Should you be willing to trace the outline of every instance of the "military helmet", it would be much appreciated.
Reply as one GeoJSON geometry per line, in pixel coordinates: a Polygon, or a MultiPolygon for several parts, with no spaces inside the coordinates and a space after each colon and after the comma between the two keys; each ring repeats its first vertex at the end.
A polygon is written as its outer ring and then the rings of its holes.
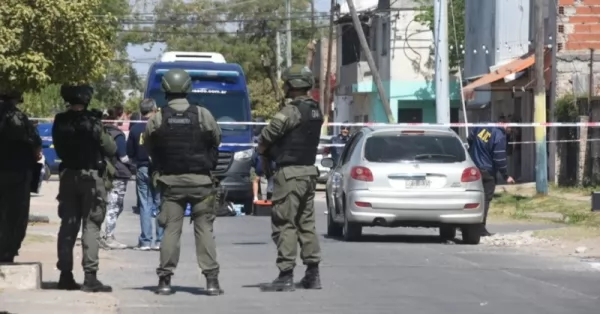
{"type": "Polygon", "coordinates": [[[91,86],[86,84],[78,85],[73,85],[65,84],[61,86],[60,94],[66,103],[73,105],[88,105],[91,101],[94,91],[94,90],[91,86]]]}
{"type": "Polygon", "coordinates": [[[181,69],[172,69],[165,73],[162,78],[161,83],[162,90],[166,93],[187,93],[191,92],[192,86],[192,81],[190,75],[185,71],[181,69]]]}
{"type": "Polygon", "coordinates": [[[18,102],[22,102],[23,100],[23,93],[17,90],[10,88],[8,88],[0,87],[0,100],[9,100],[7,99],[17,100],[18,102]]]}
{"type": "Polygon", "coordinates": [[[309,89],[313,87],[315,83],[315,79],[313,74],[311,70],[307,66],[301,65],[293,65],[283,71],[281,77],[284,82],[288,84],[293,88],[305,88],[309,89]]]}

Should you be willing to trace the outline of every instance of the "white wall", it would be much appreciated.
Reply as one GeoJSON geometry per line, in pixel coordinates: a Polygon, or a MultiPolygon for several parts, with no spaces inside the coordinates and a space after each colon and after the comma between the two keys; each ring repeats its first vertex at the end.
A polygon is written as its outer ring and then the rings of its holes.
{"type": "MultiPolygon", "coordinates": [[[[393,12],[390,17],[391,23],[389,34],[389,49],[387,49],[387,56],[382,56],[382,65],[389,64],[390,72],[386,80],[402,80],[417,81],[426,79],[430,79],[433,75],[433,71],[427,67],[430,53],[430,47],[433,42],[433,34],[427,27],[414,20],[418,11],[401,11],[393,12]]],[[[387,21],[383,21],[379,26],[385,36],[385,30],[382,25],[387,21]]],[[[378,48],[386,50],[381,42],[378,48]]]]}
{"type": "MultiPolygon", "coordinates": [[[[334,96],[335,110],[334,122],[338,123],[342,123],[346,121],[351,122],[353,117],[351,113],[353,101],[353,96],[334,96]]],[[[334,126],[334,134],[339,134],[340,126],[334,126]]]]}

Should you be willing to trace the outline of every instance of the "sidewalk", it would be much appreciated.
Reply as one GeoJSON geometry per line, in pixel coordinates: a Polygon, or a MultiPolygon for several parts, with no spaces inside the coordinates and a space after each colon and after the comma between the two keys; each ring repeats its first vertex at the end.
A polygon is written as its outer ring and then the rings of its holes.
{"type": "MultiPolygon", "coordinates": [[[[42,290],[0,290],[0,312],[25,314],[32,313],[97,313],[101,314],[110,313],[118,313],[118,299],[110,294],[89,294],[78,291],[69,292],[54,290],[60,272],[56,269],[56,236],[59,224],[56,196],[58,192],[58,181],[53,181],[44,182],[39,195],[32,194],[30,214],[34,215],[49,216],[50,223],[29,225],[26,238],[16,260],[18,262],[40,262],[42,266],[42,290]]],[[[75,267],[74,272],[75,278],[80,283],[83,279],[83,273],[80,266],[81,254],[81,248],[79,244],[75,247],[74,254],[75,267]]],[[[107,258],[108,252],[101,251],[102,271],[119,266],[119,261],[111,257],[107,258]]]]}

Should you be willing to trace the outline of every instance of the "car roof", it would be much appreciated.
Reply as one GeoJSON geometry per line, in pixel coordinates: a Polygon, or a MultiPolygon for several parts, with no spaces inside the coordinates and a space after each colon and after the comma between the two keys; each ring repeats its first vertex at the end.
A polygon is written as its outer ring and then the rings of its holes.
{"type": "Polygon", "coordinates": [[[176,61],[172,62],[157,62],[152,65],[151,70],[153,73],[158,69],[176,69],[180,68],[182,69],[211,70],[215,71],[224,70],[235,71],[243,74],[243,70],[239,64],[229,63],[215,63],[211,62],[191,61],[176,61]]]}
{"type": "Polygon", "coordinates": [[[362,128],[368,133],[373,133],[395,131],[420,130],[432,131],[455,134],[455,132],[450,128],[446,126],[434,125],[399,125],[391,124],[389,125],[385,125],[369,126],[362,128]]]}

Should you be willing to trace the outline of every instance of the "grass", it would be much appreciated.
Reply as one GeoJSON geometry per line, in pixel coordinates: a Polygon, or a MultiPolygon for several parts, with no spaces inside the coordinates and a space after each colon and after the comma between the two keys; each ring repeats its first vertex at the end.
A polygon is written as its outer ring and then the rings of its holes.
{"type": "Polygon", "coordinates": [[[529,196],[507,193],[496,194],[490,208],[490,217],[506,218],[518,220],[543,221],[548,221],[576,226],[591,227],[596,227],[600,226],[600,214],[591,212],[590,203],[579,199],[571,199],[560,196],[560,193],[552,193],[548,196],[529,196]]]}
{"type": "Polygon", "coordinates": [[[564,228],[541,230],[533,232],[533,236],[537,237],[553,239],[558,239],[572,241],[579,241],[592,238],[600,237],[600,228],[596,227],[580,226],[569,226],[564,228]]]}

